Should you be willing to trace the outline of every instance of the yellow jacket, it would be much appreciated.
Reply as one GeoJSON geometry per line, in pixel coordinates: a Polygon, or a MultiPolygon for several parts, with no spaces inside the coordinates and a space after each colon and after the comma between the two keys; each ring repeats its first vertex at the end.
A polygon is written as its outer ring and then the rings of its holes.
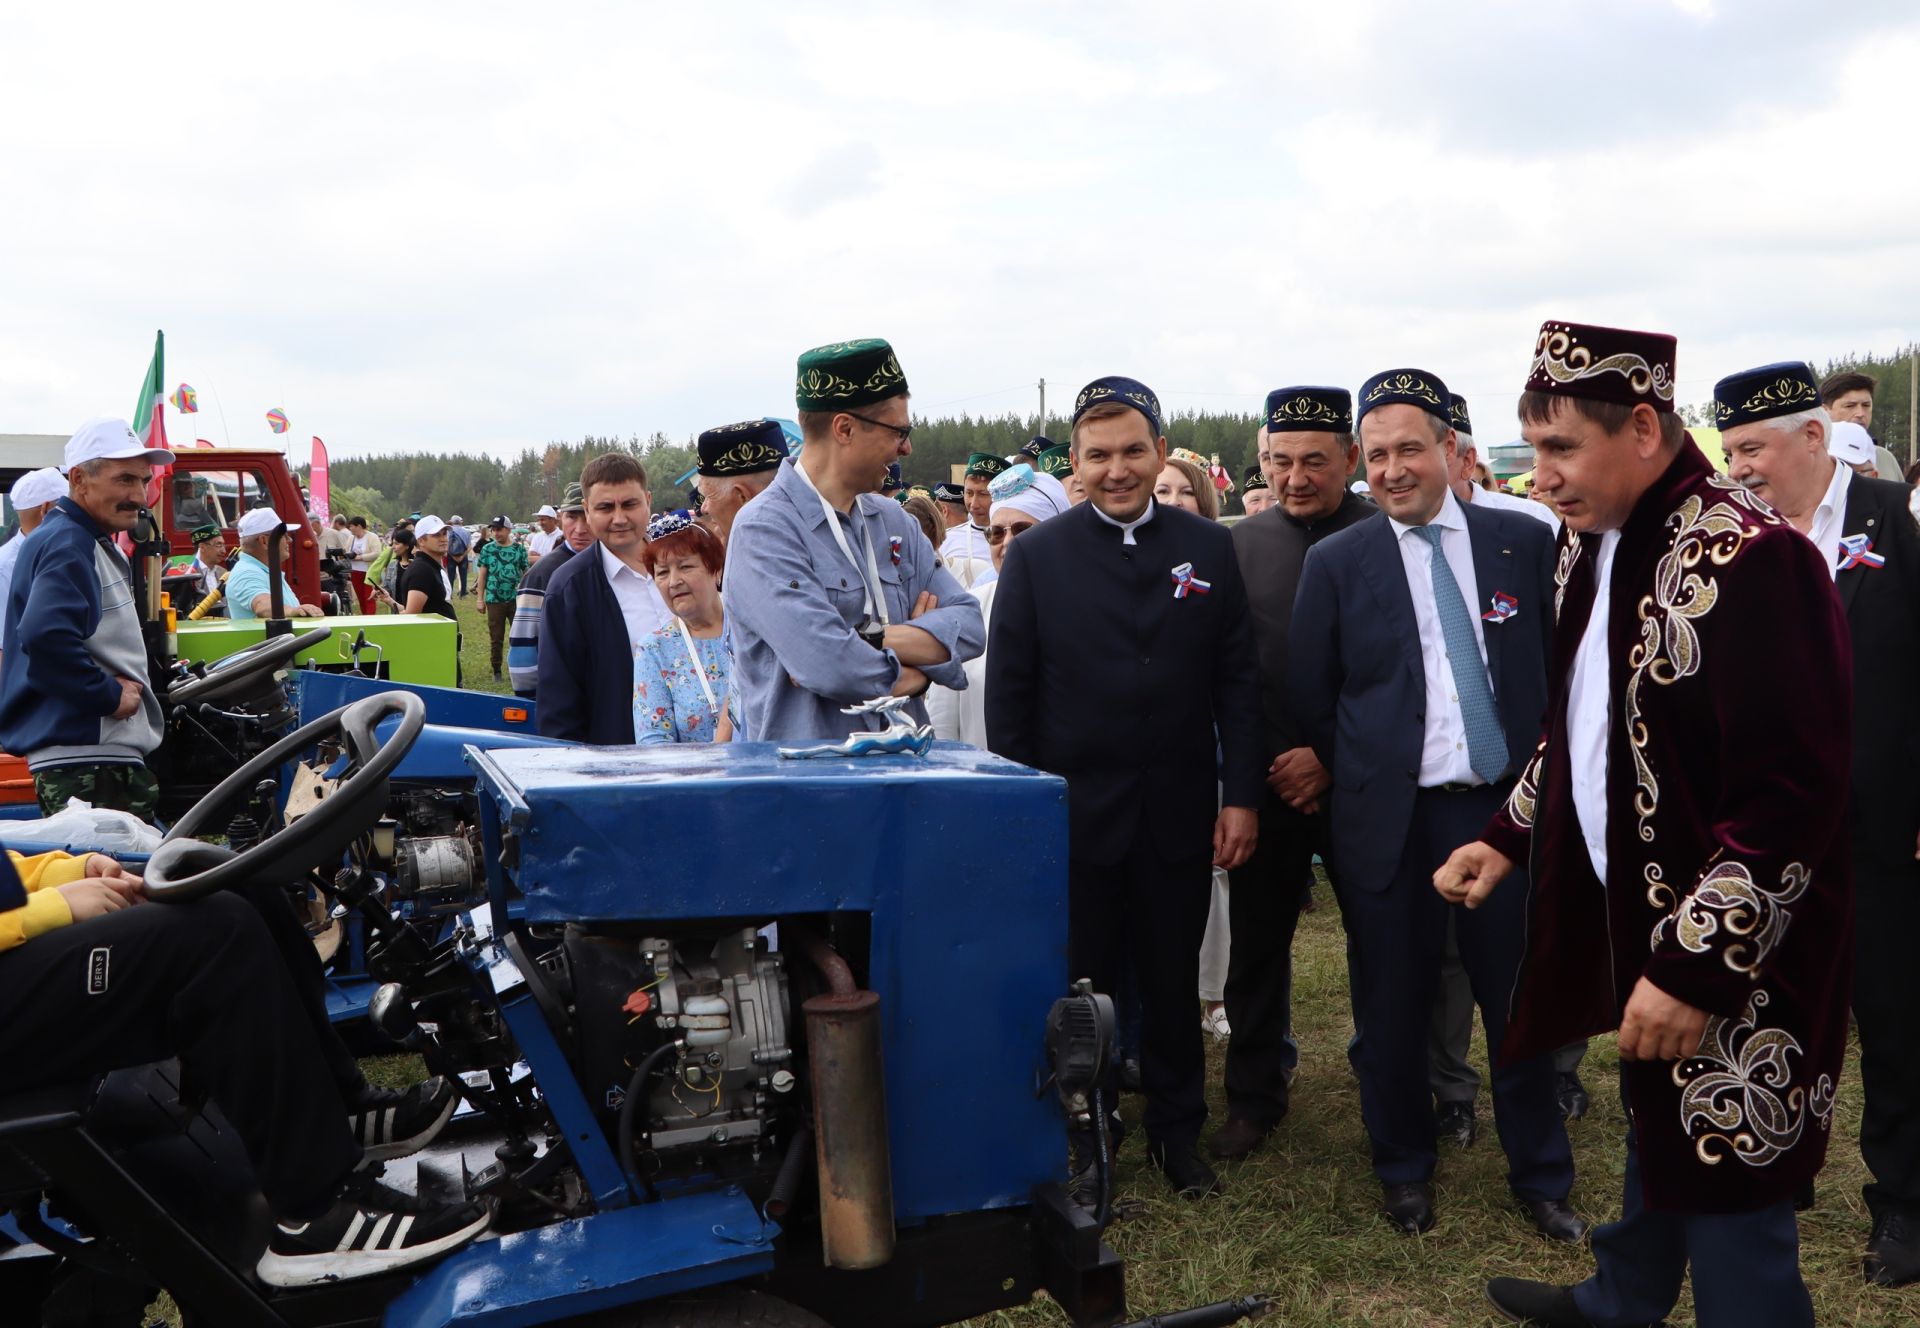
{"type": "Polygon", "coordinates": [[[7,855],[29,896],[26,906],[0,912],[0,952],[12,949],[44,933],[70,924],[73,919],[64,898],[56,887],[84,878],[87,855],[76,856],[57,851],[27,857],[8,849],[7,855]]]}

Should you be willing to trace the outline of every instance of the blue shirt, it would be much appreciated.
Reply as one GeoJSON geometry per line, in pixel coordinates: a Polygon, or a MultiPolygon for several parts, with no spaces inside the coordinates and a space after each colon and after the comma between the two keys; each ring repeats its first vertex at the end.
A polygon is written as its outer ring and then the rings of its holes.
{"type": "Polygon", "coordinates": [[[732,678],[732,652],[726,631],[716,638],[691,638],[697,661],[689,657],[687,645],[676,620],[652,634],[634,655],[634,734],[639,745],[714,741],[719,709],[726,706],[732,678]]]}
{"type": "MultiPolygon", "coordinates": [[[[856,570],[830,530],[821,500],[789,460],[763,494],[743,508],[728,539],[725,591],[734,651],[734,678],[744,738],[756,741],[836,741],[854,730],[884,727],[878,718],[842,715],[841,708],[890,693],[902,667],[893,652],[873,648],[854,631],[865,613],[864,570],[856,570]]],[[[950,659],[922,670],[932,681],[959,691],[967,686],[962,666],[985,649],[985,633],[978,603],[941,564],[917,521],[894,501],[869,494],[858,498],[854,515],[834,514],[854,555],[866,567],[865,541],[870,540],[889,619],[894,625],[906,625],[917,597],[931,590],[938,606],[911,622],[944,645],[950,659]]],[[[906,711],[917,724],[926,722],[925,706],[917,698],[906,711]]]]}
{"type": "MultiPolygon", "coordinates": [[[[253,610],[252,602],[257,595],[270,594],[269,570],[262,561],[247,553],[241,551],[225,583],[225,598],[232,620],[252,620],[258,617],[253,610]]],[[[286,579],[282,574],[283,611],[289,611],[300,602],[286,579]]]]}

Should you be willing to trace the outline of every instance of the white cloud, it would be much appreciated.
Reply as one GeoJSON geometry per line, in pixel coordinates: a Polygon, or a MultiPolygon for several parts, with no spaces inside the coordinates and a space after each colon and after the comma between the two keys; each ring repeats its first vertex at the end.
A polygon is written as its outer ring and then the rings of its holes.
{"type": "Polygon", "coordinates": [[[1739,5],[1640,0],[1591,11],[1506,0],[1448,6],[1369,0],[1326,6],[1126,1],[949,7],[855,5],[381,7],[40,8],[11,32],[0,106],[10,172],[0,239],[0,429],[59,431],[98,411],[130,408],[156,325],[169,332],[169,377],[200,387],[209,437],[222,404],[235,441],[263,441],[269,405],[337,450],[533,445],[554,437],[698,428],[760,412],[789,413],[792,358],[809,344],[866,333],[894,339],[922,406],[1026,410],[1042,375],[1058,400],[1100,372],[1141,375],[1174,407],[1249,408],[1281,380],[1348,382],[1394,363],[1422,363],[1474,398],[1477,420],[1503,419],[1544,314],[1664,327],[1681,335],[1682,395],[1697,400],[1718,374],[1759,360],[1897,344],[1920,294],[1920,260],[1905,233],[1920,186],[1871,149],[1842,190],[1829,155],[1907,119],[1920,22],[1907,5],[1863,0],[1818,28],[1784,0],[1739,5]]]}

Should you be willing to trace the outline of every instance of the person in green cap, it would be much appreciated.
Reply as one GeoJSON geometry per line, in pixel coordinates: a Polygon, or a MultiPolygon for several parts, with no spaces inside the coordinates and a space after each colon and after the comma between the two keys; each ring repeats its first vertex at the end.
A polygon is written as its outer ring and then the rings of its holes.
{"type": "Polygon", "coordinates": [[[1042,451],[1034,466],[1039,473],[1048,474],[1059,480],[1073,505],[1078,505],[1086,500],[1086,490],[1073,470],[1070,445],[1062,445],[1042,451]]]}
{"type": "MultiPolygon", "coordinates": [[[[224,575],[223,565],[228,552],[220,526],[212,521],[193,528],[190,533],[196,552],[187,572],[193,577],[198,596],[202,599],[221,588],[224,575]]],[[[225,616],[225,605],[218,605],[209,612],[214,615],[225,616]]]]}
{"type": "Polygon", "coordinates": [[[940,550],[941,556],[960,584],[971,589],[989,584],[995,576],[987,540],[987,530],[991,501],[989,486],[994,478],[1010,468],[1004,457],[984,452],[973,452],[968,458],[963,477],[963,499],[967,520],[951,529],[940,550]]]}
{"type": "Polygon", "coordinates": [[[796,400],[803,445],[798,459],[783,462],[764,494],[741,512],[731,531],[726,591],[735,651],[735,690],[740,702],[740,737],[754,741],[839,740],[853,730],[883,726],[885,716],[846,716],[842,708],[885,695],[914,697],[904,714],[915,723],[927,722],[921,696],[932,682],[963,689],[963,664],[983,650],[986,639],[979,605],[941,564],[913,516],[879,494],[890,466],[911,453],[907,381],[888,343],[871,339],[831,344],[805,352],[798,360],[796,400]]]}

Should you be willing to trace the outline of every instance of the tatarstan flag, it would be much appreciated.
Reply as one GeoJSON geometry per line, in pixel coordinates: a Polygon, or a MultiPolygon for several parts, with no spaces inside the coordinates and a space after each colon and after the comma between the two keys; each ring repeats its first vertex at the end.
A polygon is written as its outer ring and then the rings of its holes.
{"type": "Polygon", "coordinates": [[[164,406],[168,395],[164,386],[164,333],[157,330],[153,357],[142,385],[133,421],[133,431],[145,447],[164,449],[168,447],[164,427],[164,406]]]}

